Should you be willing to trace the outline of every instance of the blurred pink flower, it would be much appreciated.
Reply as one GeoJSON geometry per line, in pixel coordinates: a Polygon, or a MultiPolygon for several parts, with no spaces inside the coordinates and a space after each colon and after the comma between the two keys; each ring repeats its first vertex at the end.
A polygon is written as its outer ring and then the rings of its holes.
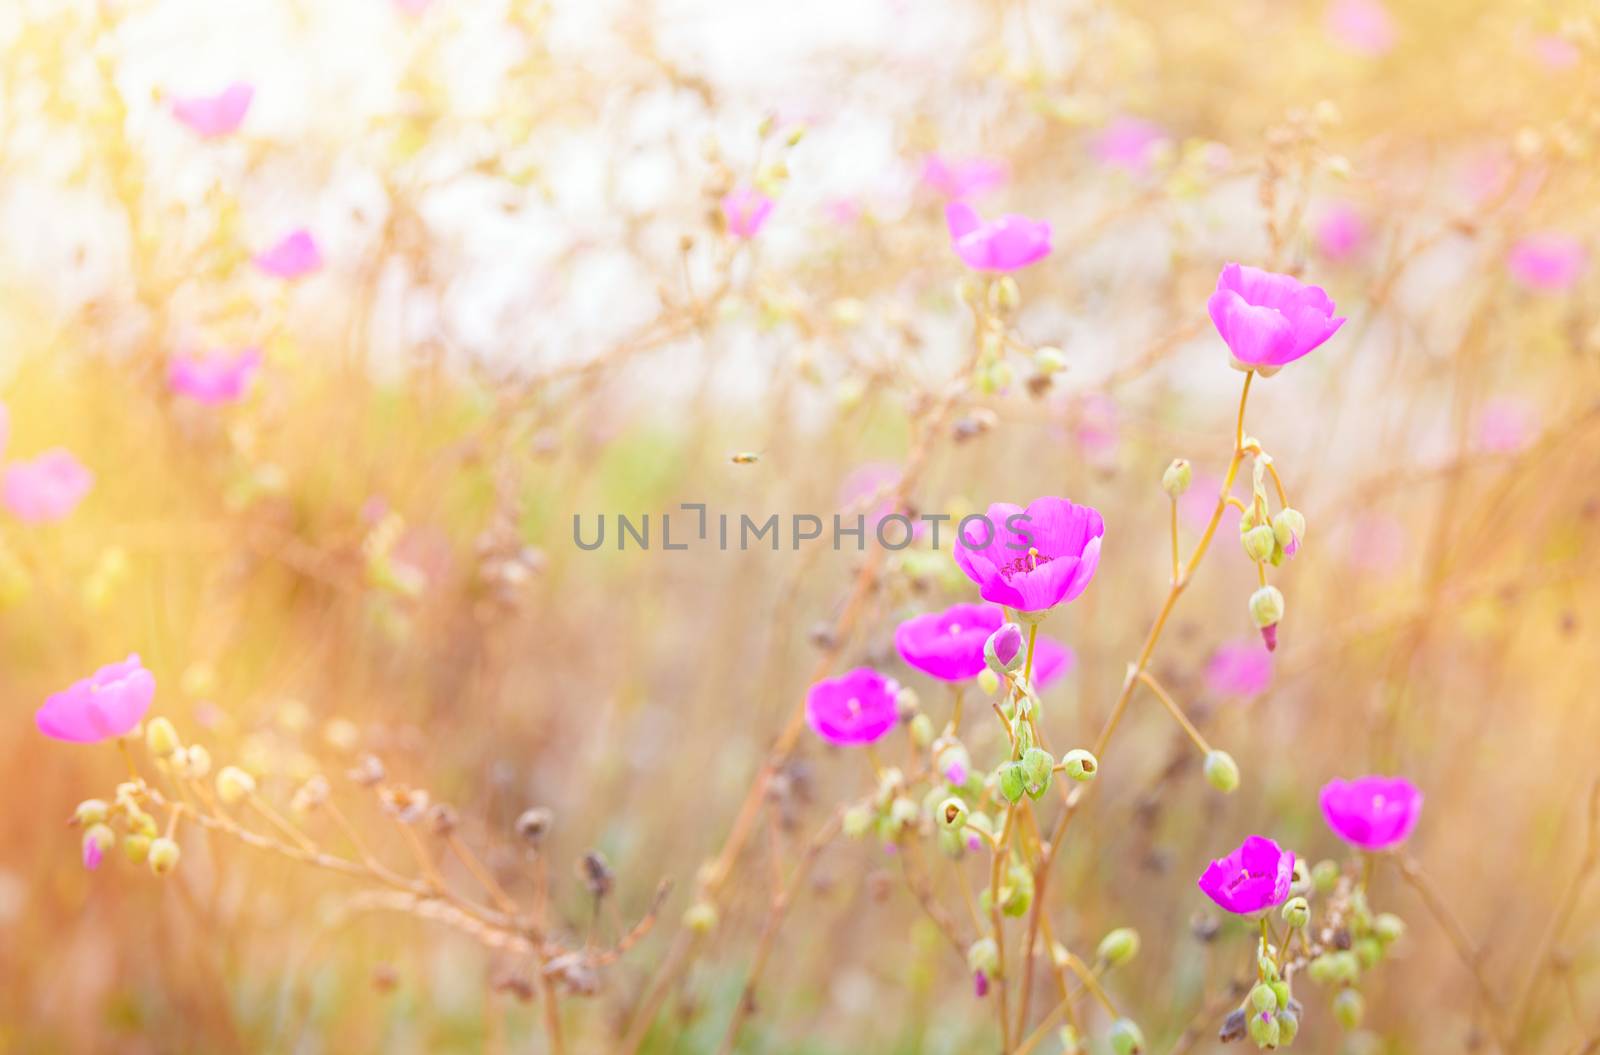
{"type": "Polygon", "coordinates": [[[952,553],[958,566],[977,585],[983,599],[1024,612],[1041,612],[1078,597],[1091,581],[1098,564],[1104,525],[1100,512],[1058,497],[1040,497],[1024,508],[1004,502],[989,506],[986,524],[970,523],[960,530],[952,553]]]}
{"type": "Polygon", "coordinates": [[[1546,69],[1553,72],[1567,71],[1577,67],[1581,58],[1581,52],[1578,46],[1570,40],[1558,34],[1545,34],[1537,37],[1530,43],[1530,49],[1535,59],[1546,69]]]}
{"type": "Polygon", "coordinates": [[[742,239],[752,239],[763,227],[774,207],[773,200],[756,189],[749,187],[738,187],[726,194],[721,201],[721,207],[729,234],[742,239]]]}
{"type": "Polygon", "coordinates": [[[1103,393],[1091,393],[1084,398],[1079,408],[1075,438],[1081,454],[1089,461],[1103,464],[1111,460],[1120,438],[1119,420],[1120,416],[1118,405],[1112,397],[1103,393]]]}
{"type": "Polygon", "coordinates": [[[423,14],[434,0],[393,0],[394,7],[406,15],[417,16],[423,14]]]}
{"type": "Polygon", "coordinates": [[[36,713],[36,727],[45,735],[58,740],[80,743],[93,743],[126,735],[136,728],[151,704],[155,691],[154,677],[143,667],[138,654],[131,654],[126,660],[99,669],[92,675],[49,697],[36,713]]]}
{"type": "Polygon", "coordinates": [[[171,108],[174,117],[202,137],[215,138],[230,134],[240,126],[253,100],[254,88],[248,83],[234,82],[215,95],[178,96],[172,99],[171,108]]]}
{"type": "Polygon", "coordinates": [[[1407,779],[1367,776],[1351,781],[1336,779],[1324,786],[1318,799],[1325,821],[1341,839],[1363,850],[1380,851],[1391,848],[1404,841],[1415,827],[1423,801],[1422,793],[1407,779]]]}
{"type": "Polygon", "coordinates": [[[1537,430],[1535,413],[1529,404],[1518,398],[1501,396],[1486,401],[1478,416],[1476,424],[1477,448],[1486,452],[1503,454],[1516,452],[1527,446],[1537,430]]]}
{"type": "Polygon", "coordinates": [[[1273,668],[1271,654],[1255,640],[1245,640],[1224,644],[1215,651],[1207,666],[1205,676],[1208,689],[1213,695],[1223,697],[1251,697],[1265,692],[1271,683],[1273,668]]]}
{"type": "Polygon", "coordinates": [[[10,428],[10,418],[9,411],[5,404],[0,403],[0,455],[3,455],[9,440],[10,428]]]}
{"type": "MultiPolygon", "coordinates": [[[[1195,471],[1191,485],[1178,500],[1180,519],[1187,529],[1197,533],[1203,532],[1215,510],[1216,502],[1222,483],[1222,477],[1208,472],[1195,471]]],[[[1219,529],[1230,530],[1236,526],[1240,516],[1239,510],[1230,505],[1225,507],[1219,525],[1219,529]]],[[[1237,479],[1234,490],[1238,490],[1237,479]]]]}
{"type": "Polygon", "coordinates": [[[910,666],[936,679],[953,682],[974,678],[986,667],[984,648],[986,641],[1005,621],[1003,612],[993,605],[964,603],[954,605],[940,612],[926,613],[899,623],[894,638],[897,651],[910,666]]]}
{"type": "Polygon", "coordinates": [[[992,221],[983,221],[969,204],[957,200],[946,207],[947,226],[956,255],[971,268],[982,271],[1007,272],[1025,267],[1045,258],[1051,251],[1051,227],[1048,222],[1036,221],[1018,214],[1006,214],[992,221]]]}
{"type": "Polygon", "coordinates": [[[1147,173],[1164,147],[1170,143],[1170,137],[1164,128],[1151,122],[1131,116],[1123,116],[1114,119],[1097,135],[1092,144],[1092,152],[1103,165],[1138,175],[1147,173]]]}
{"type": "Polygon", "coordinates": [[[1365,247],[1369,234],[1368,225],[1359,211],[1352,204],[1340,202],[1333,205],[1322,216],[1317,225],[1316,234],[1317,245],[1322,255],[1336,262],[1348,261],[1365,247]]]}
{"type": "Polygon", "coordinates": [[[1223,269],[1207,306],[1214,325],[1230,349],[1235,368],[1258,371],[1268,377],[1283,366],[1308,354],[1330,338],[1347,320],[1334,317],[1335,305],[1321,287],[1304,284],[1290,276],[1229,262],[1223,269]]]}
{"type": "Polygon", "coordinates": [[[923,183],[936,193],[950,200],[959,200],[979,197],[1004,185],[1010,178],[1009,164],[1005,159],[992,157],[948,158],[932,152],[924,160],[921,178],[923,183]]]}
{"type": "Polygon", "coordinates": [[[806,716],[811,729],[821,738],[836,745],[860,745],[875,742],[888,732],[898,720],[898,683],[869,668],[861,667],[837,678],[817,682],[807,691],[806,716]]]}
{"type": "Polygon", "coordinates": [[[1036,638],[1033,662],[1032,686],[1036,692],[1042,692],[1071,673],[1076,665],[1076,656],[1073,649],[1041,634],[1036,638]]]}
{"type": "Polygon", "coordinates": [[[1378,56],[1390,51],[1397,42],[1398,34],[1394,19],[1386,7],[1377,0],[1334,0],[1327,12],[1327,25],[1330,33],[1350,50],[1367,56],[1378,56]]]}
{"type": "Polygon", "coordinates": [[[1379,572],[1391,572],[1400,567],[1403,561],[1406,543],[1406,532],[1403,524],[1398,518],[1385,514],[1370,513],[1358,517],[1351,526],[1347,558],[1351,565],[1364,570],[1379,572]]]}
{"type": "Polygon", "coordinates": [[[847,227],[856,223],[861,219],[863,212],[862,206],[856,199],[848,197],[834,197],[824,203],[823,209],[829,220],[841,227],[847,227]]]}
{"type": "Polygon", "coordinates": [[[317,243],[309,231],[303,228],[295,230],[267,249],[255,256],[254,263],[262,271],[280,278],[295,279],[320,269],[324,261],[317,243]]]}
{"type": "MultiPolygon", "coordinates": [[[[874,507],[865,511],[865,525],[874,532],[885,518],[896,513],[910,517],[906,510],[896,508],[892,493],[902,474],[901,468],[893,462],[881,461],[863,463],[849,473],[840,485],[839,504],[843,507],[853,507],[882,491],[882,496],[874,507]]],[[[926,535],[929,527],[928,522],[918,519],[912,519],[912,538],[919,539],[926,535]]],[[[897,541],[901,538],[898,529],[891,529],[898,533],[885,536],[897,541]]]]}
{"type": "Polygon", "coordinates": [[[204,404],[215,405],[236,401],[244,397],[251,386],[262,362],[262,354],[258,348],[245,348],[231,355],[223,354],[200,356],[175,356],[170,363],[168,376],[170,388],[180,395],[204,404]]]}
{"type": "Polygon", "coordinates": [[[85,467],[69,452],[61,448],[54,448],[40,454],[30,461],[21,459],[7,466],[0,484],[0,498],[12,514],[24,522],[37,523],[58,520],[70,514],[88,494],[94,482],[93,473],[85,467]]]}
{"type": "Polygon", "coordinates": [[[99,839],[86,835],[82,842],[82,864],[85,869],[91,871],[97,870],[103,859],[104,852],[99,839]]]}
{"type": "Polygon", "coordinates": [[[1514,278],[1525,287],[1538,291],[1553,292],[1564,290],[1576,283],[1586,267],[1587,253],[1581,239],[1564,233],[1548,231],[1528,235],[1513,245],[1507,259],[1508,266],[1514,278]]]}
{"type": "Polygon", "coordinates": [[[1293,877],[1295,854],[1280,848],[1274,841],[1258,835],[1252,835],[1244,840],[1240,847],[1224,858],[1213,860],[1198,881],[1199,888],[1224,910],[1241,915],[1255,915],[1282,904],[1288,897],[1293,877]]]}

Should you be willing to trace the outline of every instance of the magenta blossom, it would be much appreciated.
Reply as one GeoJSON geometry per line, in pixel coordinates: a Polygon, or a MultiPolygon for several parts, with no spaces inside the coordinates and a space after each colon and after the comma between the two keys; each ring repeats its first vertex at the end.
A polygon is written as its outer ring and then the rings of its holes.
{"type": "Polygon", "coordinates": [[[153,676],[143,667],[138,654],[131,654],[125,661],[104,667],[65,690],[51,695],[36,713],[36,725],[42,733],[55,739],[79,743],[92,743],[127,735],[137,727],[152,702],[156,687],[153,676]]]}
{"type": "Polygon", "coordinates": [[[262,271],[282,279],[295,279],[319,270],[324,262],[319,246],[310,232],[304,228],[294,230],[279,241],[254,257],[254,264],[262,271]]]}
{"type": "Polygon", "coordinates": [[[990,505],[986,518],[967,518],[960,528],[953,552],[957,565],[979,588],[983,599],[1024,612],[1040,612],[1080,596],[1093,576],[1099,560],[1104,524],[1099,511],[1058,497],[1040,497],[1024,508],[1004,502],[990,505]]]}
{"type": "Polygon", "coordinates": [[[1098,160],[1107,167],[1118,168],[1135,175],[1145,174],[1152,168],[1157,158],[1171,141],[1165,129],[1154,123],[1133,117],[1124,116],[1114,119],[1102,130],[1093,143],[1093,152],[1098,160]]]}
{"type": "Polygon", "coordinates": [[[1076,654],[1071,648],[1041,634],[1035,640],[1031,680],[1033,689],[1037,692],[1042,692],[1068,675],[1076,667],[1076,654]]]}
{"type": "Polygon", "coordinates": [[[237,401],[246,395],[253,382],[262,362],[262,354],[258,348],[245,348],[231,355],[189,356],[175,356],[169,366],[168,378],[171,389],[179,395],[207,405],[217,405],[237,401]]]}
{"type": "Polygon", "coordinates": [[[774,207],[774,200],[752,187],[738,187],[725,195],[720,202],[728,233],[743,240],[755,237],[763,227],[774,207]]]}
{"type": "Polygon", "coordinates": [[[1213,860],[1198,881],[1199,888],[1220,907],[1237,915],[1254,916],[1282,904],[1288,897],[1293,877],[1295,854],[1280,848],[1273,840],[1253,834],[1226,857],[1213,860]]]}
{"type": "Polygon", "coordinates": [[[1008,670],[1012,669],[1013,665],[1023,650],[1023,636],[1020,627],[1016,623],[1005,622],[989,636],[984,645],[984,653],[986,662],[991,659],[1008,670]]]}
{"type": "Polygon", "coordinates": [[[1330,33],[1350,50],[1363,55],[1380,56],[1395,47],[1398,35],[1394,20],[1387,8],[1377,0],[1335,0],[1328,10],[1327,25],[1330,33]]]}
{"type": "Polygon", "coordinates": [[[1357,255],[1366,245],[1369,235],[1368,225],[1359,211],[1349,203],[1336,203],[1322,216],[1316,227],[1316,237],[1318,248],[1322,255],[1336,262],[1346,261],[1357,255]]]}
{"type": "Polygon", "coordinates": [[[939,680],[954,682],[973,678],[985,668],[984,645],[990,635],[1000,628],[1004,620],[1003,612],[991,605],[973,604],[956,604],[942,611],[923,614],[902,622],[895,631],[895,645],[902,658],[912,667],[939,680]]]}
{"type": "Polygon", "coordinates": [[[1283,366],[1303,357],[1329,339],[1347,320],[1334,317],[1335,305],[1322,288],[1304,284],[1293,277],[1229,262],[1223,269],[1207,306],[1215,326],[1232,353],[1234,367],[1270,376],[1283,366]]]}
{"type": "Polygon", "coordinates": [[[968,266],[978,271],[1009,272],[1028,266],[1048,256],[1051,251],[1051,227],[1048,222],[1036,221],[1018,214],[1007,214],[991,221],[983,221],[972,207],[964,202],[956,201],[946,207],[947,225],[955,253],[968,266]]]}
{"type": "Polygon", "coordinates": [[[949,158],[933,153],[925,158],[921,175],[922,182],[936,193],[950,200],[963,200],[977,197],[1003,186],[1010,178],[1009,164],[1003,159],[987,157],[949,158]]]}
{"type": "Polygon", "coordinates": [[[1218,648],[1209,661],[1205,674],[1208,690],[1214,695],[1222,697],[1251,697],[1265,692],[1271,684],[1273,668],[1271,654],[1254,641],[1247,640],[1225,644],[1218,648]]]}
{"type": "Polygon", "coordinates": [[[65,449],[55,448],[40,454],[30,461],[17,461],[6,467],[0,486],[0,496],[9,511],[20,520],[32,523],[56,521],[69,515],[87,495],[93,485],[95,475],[65,449]]]}
{"type": "Polygon", "coordinates": [[[248,83],[234,82],[215,95],[182,96],[172,99],[171,107],[174,117],[195,132],[205,138],[216,138],[230,134],[240,126],[253,100],[254,88],[248,83]]]}
{"type": "Polygon", "coordinates": [[[1578,238],[1559,232],[1542,232],[1525,237],[1514,245],[1507,258],[1507,264],[1514,278],[1525,287],[1542,292],[1557,292],[1572,287],[1581,276],[1587,263],[1587,255],[1584,245],[1578,238]]]}
{"type": "Polygon", "coordinates": [[[1367,851],[1385,851],[1404,841],[1415,827],[1423,801],[1423,795],[1409,780],[1372,775],[1349,781],[1334,779],[1322,788],[1319,801],[1325,820],[1339,837],[1354,846],[1367,851]]]}
{"type": "Polygon", "coordinates": [[[836,745],[869,744],[879,739],[893,727],[898,718],[897,694],[900,688],[896,682],[869,668],[861,667],[837,678],[820,681],[811,686],[806,699],[806,717],[813,731],[823,739],[836,745]]]}

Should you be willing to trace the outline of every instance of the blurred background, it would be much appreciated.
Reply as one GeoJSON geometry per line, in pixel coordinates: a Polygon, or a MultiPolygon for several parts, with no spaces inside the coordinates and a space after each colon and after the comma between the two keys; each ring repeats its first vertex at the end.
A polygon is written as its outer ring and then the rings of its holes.
{"type": "MultiPolygon", "coordinates": [[[[127,770],[114,748],[46,741],[30,718],[48,694],[136,651],[159,682],[155,708],[221,762],[245,766],[280,810],[318,774],[380,859],[408,864],[408,841],[358,779],[365,755],[458,813],[457,831],[514,898],[548,898],[550,931],[569,947],[614,945],[642,917],[656,922],[623,956],[565,981],[561,1011],[571,1051],[716,1051],[767,919],[768,858],[792,864],[835,807],[872,790],[863,759],[804,736],[769,781],[757,836],[723,890],[719,925],[681,958],[684,913],[816,669],[871,663],[911,684],[941,722],[949,699],[893,653],[898,620],[977,596],[944,552],[801,548],[579,549],[573,517],[660,515],[700,501],[714,514],[834,514],[900,478],[909,509],[957,514],[1052,493],[1101,509],[1108,529],[1095,584],[1046,625],[1078,658],[1041,719],[1056,746],[1091,743],[1167,589],[1167,462],[1190,458],[1197,482],[1178,510],[1186,546],[1203,528],[1230,453],[1239,382],[1204,304],[1226,260],[1291,272],[1324,286],[1350,320],[1332,342],[1253,389],[1247,419],[1309,523],[1304,551],[1275,575],[1289,610],[1266,690],[1241,694],[1207,673],[1220,648],[1256,641],[1245,603],[1257,580],[1228,523],[1178,608],[1152,668],[1245,775],[1238,794],[1209,794],[1186,740],[1152,699],[1136,699],[1047,894],[1059,940],[1089,950],[1111,926],[1137,926],[1144,952],[1106,986],[1159,1051],[1212,1051],[1228,980],[1250,965],[1249,929],[1233,922],[1205,942],[1213,909],[1193,883],[1207,861],[1261,831],[1314,860],[1341,854],[1315,806],[1327,778],[1401,772],[1427,795],[1411,854],[1425,867],[1501,1003],[1520,1013],[1514,1052],[1593,1053],[1600,1038],[1600,898],[1581,869],[1593,832],[1600,421],[1599,23],[1590,5],[1478,0],[1241,0],[1224,6],[1152,0],[818,0],[812,3],[434,0],[13,0],[0,11],[0,391],[8,416],[0,538],[0,761],[13,776],[0,849],[0,1051],[546,1051],[543,995],[526,992],[529,957],[417,912],[367,911],[364,883],[189,826],[180,869],[162,880],[115,857],[86,872],[69,818],[81,798],[109,798],[127,770]],[[981,356],[929,156],[1004,162],[978,208],[1050,221],[1055,252],[1020,274],[1009,349],[981,356]],[[173,382],[175,362],[252,347],[262,360],[238,398],[198,399],[173,382]],[[48,516],[13,495],[10,473],[61,447],[92,479],[48,516]],[[743,185],[776,202],[754,238],[731,235],[718,202],[743,185]],[[230,83],[254,93],[235,128],[206,127],[230,83]],[[549,809],[549,833],[532,849],[515,828],[530,806],[549,809]],[[294,231],[312,239],[316,261],[272,255],[294,231]]],[[[777,935],[739,1050],[810,1053],[994,1051],[994,1018],[881,844],[827,843],[777,935]]],[[[1296,1046],[1313,1053],[1493,1051],[1483,998],[1447,927],[1391,869],[1377,873],[1372,900],[1411,925],[1371,985],[1364,1028],[1343,1033],[1313,999],[1296,1046]]],[[[938,860],[935,896],[961,915],[955,868],[938,860]]],[[[306,830],[349,857],[341,832],[313,816],[306,830]]],[[[969,741],[992,754],[998,726],[969,741]]]]}

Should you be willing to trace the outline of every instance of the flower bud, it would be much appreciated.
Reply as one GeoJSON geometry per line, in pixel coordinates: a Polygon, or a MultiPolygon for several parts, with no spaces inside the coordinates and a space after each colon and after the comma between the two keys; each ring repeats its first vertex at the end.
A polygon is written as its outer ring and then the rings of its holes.
{"type": "Polygon", "coordinates": [[[1010,802],[1014,803],[1020,800],[1026,790],[1026,779],[1021,762],[1010,761],[1001,765],[996,772],[998,786],[1003,796],[1010,802]]]}
{"type": "Polygon", "coordinates": [[[1276,993],[1269,984],[1259,983],[1251,989],[1249,996],[1250,1001],[1255,1010],[1259,1012],[1271,1012],[1276,1011],[1279,1005],[1276,993]]]}
{"type": "Polygon", "coordinates": [[[1061,1046],[1061,1055],[1085,1055],[1087,1050],[1084,1041],[1075,1028],[1069,1025],[1061,1027],[1058,1033],[1058,1041],[1061,1046]]]}
{"type": "Polygon", "coordinates": [[[158,758],[167,758],[182,747],[182,743],[172,722],[166,718],[157,716],[147,723],[145,731],[146,746],[152,755],[158,758]]]}
{"type": "Polygon", "coordinates": [[[1285,556],[1293,558],[1298,550],[1306,529],[1305,517],[1298,511],[1287,507],[1278,512],[1272,519],[1272,527],[1277,545],[1281,548],[1285,556]]]}
{"type": "Polygon", "coordinates": [[[1309,921],[1310,915],[1310,909],[1307,898],[1296,896],[1287,901],[1282,908],[1281,913],[1284,920],[1291,929],[1298,929],[1305,927],[1309,921]]]}
{"type": "Polygon", "coordinates": [[[962,799],[953,796],[944,799],[938,806],[935,812],[937,822],[943,829],[951,831],[959,831],[965,827],[969,814],[968,807],[962,799]]]}
{"type": "Polygon", "coordinates": [[[152,840],[150,836],[138,833],[133,833],[125,836],[122,842],[125,857],[132,864],[144,863],[147,859],[152,840]]]}
{"type": "Polygon", "coordinates": [[[976,679],[980,691],[985,695],[991,695],[997,691],[999,684],[999,678],[992,670],[986,669],[979,672],[976,679]]]}
{"type": "Polygon", "coordinates": [[[1112,930],[1103,937],[1097,948],[1097,957],[1109,967],[1118,967],[1132,960],[1140,951],[1140,937],[1138,931],[1132,928],[1123,927],[1112,930]]]}
{"type": "Polygon", "coordinates": [[[234,805],[254,794],[256,787],[254,778],[247,772],[235,766],[226,766],[217,774],[216,787],[220,800],[227,805],[234,805]]]}
{"type": "Polygon", "coordinates": [[[1291,1002],[1291,993],[1287,982],[1280,979],[1268,983],[1275,994],[1278,1009],[1283,1009],[1289,1007],[1291,1002]]]}
{"type": "Polygon", "coordinates": [[[850,838],[859,838],[865,835],[872,825],[872,812],[865,807],[857,805],[847,809],[843,815],[841,827],[843,834],[850,838]]]}
{"type": "Polygon", "coordinates": [[[1253,593],[1249,602],[1249,610],[1253,623],[1261,630],[1264,643],[1270,652],[1276,649],[1276,629],[1284,614],[1284,596],[1275,586],[1263,586],[1253,593]]]}
{"type": "Polygon", "coordinates": [[[1404,935],[1405,925],[1402,919],[1393,913],[1382,913],[1374,918],[1372,927],[1376,939],[1386,946],[1396,941],[1404,935]]]}
{"type": "Polygon", "coordinates": [[[1367,936],[1356,940],[1352,950],[1356,955],[1363,969],[1370,969],[1375,966],[1381,961],[1383,954],[1383,948],[1381,944],[1375,937],[1367,936]]]}
{"type": "Polygon", "coordinates": [[[1248,1032],[1251,1039],[1259,1047],[1265,1049],[1275,1048],[1280,1043],[1281,1035],[1275,1014],[1271,1012],[1259,1012],[1249,1016],[1248,1032]]]}
{"type": "Polygon", "coordinates": [[[1021,760],[1024,776],[1026,793],[1036,801],[1047,791],[1051,783],[1055,761],[1054,757],[1046,750],[1033,746],[1024,752],[1021,760]]]}
{"type": "Polygon", "coordinates": [[[1192,468],[1189,460],[1178,458],[1173,460],[1163,473],[1162,480],[1162,488],[1174,499],[1181,497],[1188,489],[1192,482],[1192,468]]]}
{"type": "Polygon", "coordinates": [[[1277,545],[1273,527],[1266,525],[1257,525],[1241,532],[1241,542],[1248,557],[1255,562],[1270,560],[1277,545]]]}
{"type": "Polygon", "coordinates": [[[967,950],[967,964],[970,970],[994,977],[999,973],[999,959],[998,948],[993,938],[983,938],[974,942],[967,950]]]}
{"type": "Polygon", "coordinates": [[[897,796],[891,804],[889,814],[890,829],[895,833],[902,832],[910,829],[916,825],[920,816],[918,808],[914,801],[904,796],[897,796]]]}
{"type": "Polygon", "coordinates": [[[1034,365],[1038,373],[1045,376],[1049,376],[1061,371],[1066,365],[1066,358],[1061,349],[1051,346],[1043,346],[1036,349],[1034,353],[1034,365]]]}
{"type": "Polygon", "coordinates": [[[1308,896],[1314,890],[1311,875],[1311,865],[1303,858],[1297,857],[1295,861],[1291,876],[1290,891],[1291,896],[1308,896]]]}
{"type": "Polygon", "coordinates": [[[180,848],[174,840],[166,837],[161,837],[152,841],[148,853],[148,864],[155,875],[166,875],[173,871],[177,865],[180,857],[180,848]]]}
{"type": "Polygon", "coordinates": [[[550,831],[553,823],[553,812],[545,807],[534,806],[524,810],[517,818],[514,824],[515,833],[525,842],[537,846],[550,831]]]}
{"type": "Polygon", "coordinates": [[[1001,891],[1001,910],[1008,917],[1020,917],[1026,914],[1031,905],[1035,890],[1034,881],[1031,870],[1017,863],[1010,868],[1001,891]]]}
{"type": "Polygon", "coordinates": [[[1020,290],[1016,281],[1012,276],[1006,275],[990,283],[989,292],[989,300],[991,307],[1000,312],[1008,313],[1015,310],[1020,304],[1020,290]]]}
{"type": "Polygon", "coordinates": [[[686,909],[683,918],[683,925],[689,930],[694,933],[703,935],[708,933],[714,929],[718,921],[718,914],[716,908],[710,902],[702,900],[696,902],[686,909]]]}
{"type": "Polygon", "coordinates": [[[939,774],[950,784],[958,787],[966,784],[971,770],[970,756],[964,746],[954,742],[940,751],[936,762],[939,774]]]}
{"type": "Polygon", "coordinates": [[[1282,1046],[1286,1047],[1291,1045],[1297,1035],[1299,1026],[1299,1016],[1292,1008],[1286,1008],[1276,1013],[1276,1020],[1279,1031],[1278,1043],[1282,1046]]]}
{"type": "Polygon", "coordinates": [[[932,720],[925,713],[918,713],[913,717],[908,725],[908,734],[913,745],[919,749],[925,749],[931,742],[933,734],[932,720]]]}
{"type": "Polygon", "coordinates": [[[127,818],[127,826],[131,832],[153,837],[158,833],[158,827],[153,816],[140,810],[138,811],[130,811],[127,818]]]}
{"type": "Polygon", "coordinates": [[[1087,782],[1093,780],[1098,772],[1098,761],[1092,753],[1084,749],[1074,749],[1067,752],[1062,761],[1063,768],[1068,777],[1079,782],[1087,782]]]}
{"type": "Polygon", "coordinates": [[[1020,627],[1014,623],[1006,622],[989,636],[984,645],[984,656],[989,669],[998,675],[1014,670],[1021,664],[1023,657],[1023,637],[1020,627]]]}
{"type": "Polygon", "coordinates": [[[1145,1042],[1142,1032],[1136,1023],[1129,1019],[1121,1018],[1113,1022],[1108,1033],[1108,1040],[1114,1055],[1140,1055],[1145,1049],[1145,1042]]]}
{"type": "Polygon", "coordinates": [[[210,772],[212,761],[209,752],[203,745],[195,744],[179,749],[173,753],[171,760],[177,774],[185,779],[202,779],[210,772]]]}
{"type": "Polygon", "coordinates": [[[95,799],[89,799],[79,803],[75,809],[72,823],[78,825],[91,825],[104,822],[108,816],[109,806],[103,800],[95,799]]]}
{"type": "Polygon", "coordinates": [[[908,719],[917,714],[920,708],[920,700],[916,691],[908,686],[901,686],[897,691],[895,699],[898,714],[901,718],[908,719]]]}
{"type": "Polygon", "coordinates": [[[1356,1030],[1360,1025],[1364,1015],[1364,1000],[1358,989],[1346,988],[1335,997],[1332,1007],[1336,1019],[1345,1030],[1356,1030]]]}
{"type": "Polygon", "coordinates": [[[1237,789],[1240,779],[1239,767],[1230,754],[1220,750],[1213,750],[1207,753],[1203,766],[1203,773],[1208,783],[1219,792],[1230,793],[1237,789]]]}
{"type": "Polygon", "coordinates": [[[1331,893],[1335,888],[1339,879],[1340,871],[1338,864],[1332,860],[1325,859],[1317,863],[1312,870],[1312,880],[1317,892],[1324,895],[1331,893]]]}
{"type": "Polygon", "coordinates": [[[116,841],[115,832],[105,823],[95,823],[86,828],[81,841],[81,855],[83,866],[92,871],[98,868],[106,851],[110,850],[116,841]]]}

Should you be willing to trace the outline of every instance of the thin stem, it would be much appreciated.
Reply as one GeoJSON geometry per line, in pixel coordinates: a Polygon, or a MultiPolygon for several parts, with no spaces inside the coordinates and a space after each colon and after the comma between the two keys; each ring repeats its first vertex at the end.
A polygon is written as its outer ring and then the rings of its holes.
{"type": "Polygon", "coordinates": [[[1002,1051],[1009,1051],[1011,1044],[1011,1034],[1008,1007],[1003,918],[1000,894],[1001,873],[1014,825],[1017,808],[1014,803],[1007,806],[1003,827],[992,857],[989,889],[991,925],[996,946],[997,966],[996,976],[997,1006],[1003,1041],[1002,1051]]]}
{"type": "Polygon", "coordinates": [[[1213,749],[1162,685],[1147,669],[1139,673],[1138,677],[1159,699],[1193,742],[1203,754],[1210,754],[1213,749]]]}
{"type": "Polygon", "coordinates": [[[1500,1007],[1496,992],[1483,973],[1478,954],[1464,928],[1447,906],[1415,859],[1403,856],[1398,862],[1400,875],[1418,894],[1429,911],[1444,930],[1458,956],[1476,983],[1484,1008],[1485,1018],[1502,1049],[1509,1050],[1500,1026],[1500,1007]]]}

